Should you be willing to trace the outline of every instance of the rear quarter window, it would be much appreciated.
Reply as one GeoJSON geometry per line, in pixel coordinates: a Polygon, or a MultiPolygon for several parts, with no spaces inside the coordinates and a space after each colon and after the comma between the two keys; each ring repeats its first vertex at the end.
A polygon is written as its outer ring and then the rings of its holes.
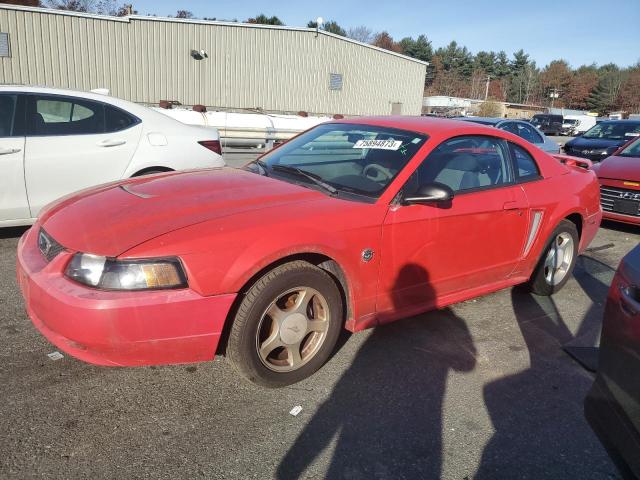
{"type": "Polygon", "coordinates": [[[513,143],[509,143],[510,148],[514,163],[514,168],[516,175],[516,180],[521,182],[533,180],[540,178],[540,172],[535,160],[527,150],[513,143]]]}
{"type": "Polygon", "coordinates": [[[118,108],[107,105],[105,105],[105,116],[106,132],[109,133],[124,130],[132,126],[138,122],[137,118],[118,108]]]}

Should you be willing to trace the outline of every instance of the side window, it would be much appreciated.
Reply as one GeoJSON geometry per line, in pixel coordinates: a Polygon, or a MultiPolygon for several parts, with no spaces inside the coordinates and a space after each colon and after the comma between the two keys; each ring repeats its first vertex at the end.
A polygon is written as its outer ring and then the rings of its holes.
{"type": "Polygon", "coordinates": [[[510,145],[515,165],[516,176],[518,181],[526,181],[536,179],[540,176],[539,170],[534,159],[526,150],[519,146],[512,143],[510,145]]]}
{"type": "Polygon", "coordinates": [[[103,104],[76,98],[49,96],[30,96],[28,120],[28,135],[51,136],[68,135],[99,134],[104,133],[104,109],[103,104]]]}
{"type": "Polygon", "coordinates": [[[15,130],[17,104],[17,95],[2,94],[4,95],[0,95],[0,137],[10,137],[16,135],[15,130]]]}
{"type": "Polygon", "coordinates": [[[408,181],[407,187],[409,191],[417,189],[429,183],[436,182],[446,184],[455,191],[461,191],[482,188],[489,188],[511,183],[512,179],[506,144],[503,140],[488,136],[462,136],[445,141],[434,150],[424,161],[408,181]]]}
{"type": "Polygon", "coordinates": [[[513,122],[506,122],[508,123],[503,123],[500,127],[500,129],[507,131],[516,135],[519,135],[518,126],[513,122]]]}
{"type": "Polygon", "coordinates": [[[124,130],[137,123],[138,119],[119,109],[105,104],[105,118],[106,132],[109,133],[124,130]]]}
{"type": "Polygon", "coordinates": [[[516,134],[531,143],[537,144],[542,142],[542,137],[530,127],[528,125],[519,123],[517,124],[519,132],[516,134]]]}

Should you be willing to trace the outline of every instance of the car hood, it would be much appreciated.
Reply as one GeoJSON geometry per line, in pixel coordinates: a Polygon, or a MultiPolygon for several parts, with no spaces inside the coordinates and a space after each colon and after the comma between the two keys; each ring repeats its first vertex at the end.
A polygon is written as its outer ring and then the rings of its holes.
{"type": "Polygon", "coordinates": [[[634,157],[611,156],[602,161],[597,167],[596,170],[598,177],[602,178],[640,182],[640,158],[634,157]]]}
{"type": "Polygon", "coordinates": [[[97,187],[64,198],[47,208],[39,221],[42,226],[55,240],[68,249],[115,257],[144,242],[163,234],[202,222],[238,214],[251,210],[265,209],[290,204],[294,202],[308,202],[327,198],[322,193],[282,181],[237,169],[223,168],[216,169],[154,175],[97,187]]]}
{"type": "Polygon", "coordinates": [[[574,148],[585,149],[600,149],[623,145],[628,140],[591,139],[587,138],[579,137],[567,142],[567,145],[574,148]]]}

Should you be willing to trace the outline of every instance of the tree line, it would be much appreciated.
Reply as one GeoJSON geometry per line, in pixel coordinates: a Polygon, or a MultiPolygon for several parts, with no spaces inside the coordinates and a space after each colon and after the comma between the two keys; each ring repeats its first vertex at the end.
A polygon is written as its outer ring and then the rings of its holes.
{"type": "MultiPolygon", "coordinates": [[[[561,107],[594,111],[602,115],[617,110],[640,112],[640,61],[631,67],[621,68],[613,63],[599,66],[594,64],[572,68],[564,59],[558,59],[541,68],[521,48],[510,56],[504,51],[480,51],[474,54],[465,46],[460,46],[453,40],[446,46],[435,49],[426,35],[420,35],[416,38],[406,37],[397,41],[386,31],[374,32],[364,25],[346,29],[331,19],[318,27],[323,30],[411,57],[428,63],[425,81],[425,95],[441,95],[494,100],[514,103],[561,107]]],[[[9,3],[121,16],[136,12],[131,5],[118,4],[116,0],[13,0],[3,0],[9,3]]],[[[286,25],[279,17],[261,14],[245,19],[246,23],[273,25],[286,25]]],[[[178,18],[196,18],[189,10],[178,10],[174,16],[178,18]]],[[[312,20],[306,25],[310,28],[318,28],[316,21],[312,20]]],[[[204,17],[203,20],[224,20],[204,17]]],[[[238,18],[226,21],[238,22],[238,18]]]]}

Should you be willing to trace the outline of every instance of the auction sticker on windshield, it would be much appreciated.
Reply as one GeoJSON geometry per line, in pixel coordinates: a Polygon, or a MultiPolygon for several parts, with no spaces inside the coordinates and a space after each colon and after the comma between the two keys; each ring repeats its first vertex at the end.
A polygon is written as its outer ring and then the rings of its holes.
{"type": "Polygon", "coordinates": [[[365,148],[372,149],[395,150],[398,150],[402,144],[402,141],[386,140],[358,140],[353,146],[352,148],[365,149],[365,148]]]}

